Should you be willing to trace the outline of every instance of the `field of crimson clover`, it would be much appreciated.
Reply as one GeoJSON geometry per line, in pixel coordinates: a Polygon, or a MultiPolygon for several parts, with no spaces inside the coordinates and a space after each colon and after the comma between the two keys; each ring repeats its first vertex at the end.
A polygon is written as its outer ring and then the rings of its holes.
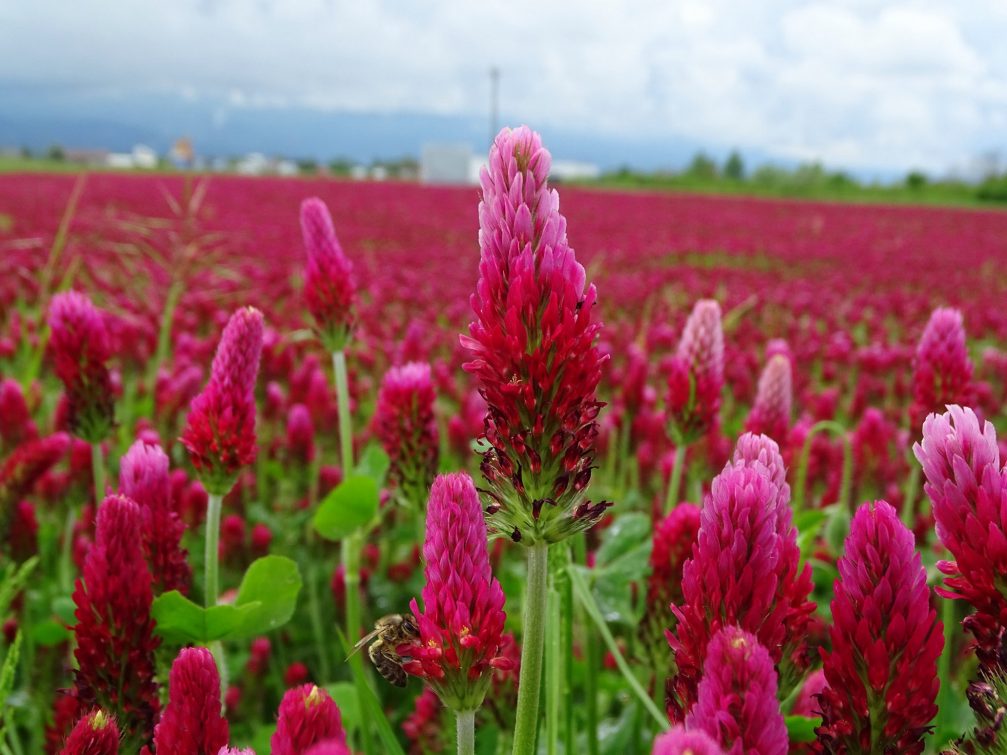
{"type": "Polygon", "coordinates": [[[592,191],[548,186],[550,156],[530,129],[501,131],[478,189],[327,181],[103,174],[6,176],[0,187],[0,754],[22,754],[457,753],[1007,753],[1007,474],[1000,457],[1007,454],[1007,213],[592,191]]]}

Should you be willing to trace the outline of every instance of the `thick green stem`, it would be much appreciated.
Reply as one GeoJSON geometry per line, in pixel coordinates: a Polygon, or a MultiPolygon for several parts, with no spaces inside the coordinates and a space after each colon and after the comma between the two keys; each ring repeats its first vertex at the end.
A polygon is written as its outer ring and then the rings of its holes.
{"type": "Polygon", "coordinates": [[[665,506],[665,514],[670,513],[677,505],[679,501],[678,495],[681,485],[687,452],[687,444],[682,444],[676,447],[674,461],[668,488],[665,506]]]}
{"type": "Polygon", "coordinates": [[[222,498],[220,494],[210,493],[208,497],[206,520],[204,562],[204,605],[208,608],[216,605],[219,593],[219,538],[222,498]]]}
{"type": "Polygon", "coordinates": [[[93,479],[94,484],[95,506],[100,506],[104,499],[105,495],[105,473],[104,460],[100,443],[92,443],[91,448],[93,479]]]}
{"type": "Polygon", "coordinates": [[[539,703],[542,672],[547,602],[548,544],[539,542],[528,548],[528,564],[526,588],[524,597],[522,651],[516,717],[512,755],[533,755],[536,750],[536,740],[539,717],[539,703]]]}
{"type": "Polygon", "coordinates": [[[456,713],[457,745],[457,751],[458,755],[474,755],[475,749],[475,711],[462,711],[456,713]]]}
{"type": "Polygon", "coordinates": [[[336,388],[342,473],[344,479],[350,475],[353,467],[353,445],[349,398],[347,366],[344,352],[340,350],[332,353],[336,388]]]}

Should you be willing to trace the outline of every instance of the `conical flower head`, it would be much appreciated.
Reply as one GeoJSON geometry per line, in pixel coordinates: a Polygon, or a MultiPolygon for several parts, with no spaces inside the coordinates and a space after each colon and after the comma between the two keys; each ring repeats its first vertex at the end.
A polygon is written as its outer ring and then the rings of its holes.
{"type": "Polygon", "coordinates": [[[536,133],[523,127],[501,130],[491,150],[488,168],[481,173],[482,201],[479,208],[480,276],[472,303],[476,318],[461,341],[472,357],[464,368],[474,375],[488,406],[485,436],[491,447],[484,456],[482,470],[488,486],[490,522],[495,530],[525,544],[558,541],[594,525],[608,504],[592,504],[584,499],[594,462],[599,404],[595,396],[604,359],[596,344],[601,325],[593,320],[596,292],[567,242],[565,218],[559,212],[559,195],[546,184],[551,160],[536,133]]]}
{"type": "Polygon", "coordinates": [[[59,755],[118,755],[120,734],[114,717],[104,711],[99,709],[86,714],[79,719],[68,736],[61,750],[59,755]]]}
{"type": "Polygon", "coordinates": [[[913,365],[912,392],[913,396],[912,417],[913,425],[918,427],[927,413],[940,411],[947,404],[968,405],[972,403],[974,389],[972,381],[973,367],[968,354],[962,314],[955,308],[937,308],[932,314],[917,347],[913,365]]]}
{"type": "Polygon", "coordinates": [[[684,502],[676,507],[656,525],[653,535],[653,542],[650,559],[651,573],[648,579],[646,610],[641,626],[642,639],[656,656],[654,661],[659,661],[665,668],[668,664],[670,654],[665,637],[665,631],[675,620],[669,605],[682,603],[682,577],[684,565],[690,556],[700,525],[700,507],[684,502]]]}
{"type": "Polygon", "coordinates": [[[154,731],[155,752],[177,755],[215,755],[229,742],[229,725],[221,713],[220,678],[212,654],[205,648],[194,647],[181,650],[172,665],[169,677],[169,701],[154,731]]]}
{"type": "Polygon", "coordinates": [[[326,691],[312,684],[307,684],[287,690],[281,701],[276,730],[271,739],[271,755],[301,755],[312,746],[332,739],[346,746],[346,737],[343,727],[339,708],[326,691]]]}
{"type": "Polygon", "coordinates": [[[390,460],[389,479],[403,503],[422,508],[438,468],[439,439],[434,410],[436,396],[429,363],[412,362],[399,367],[393,367],[384,376],[378,396],[373,423],[375,433],[390,460]]]}
{"type": "Polygon", "coordinates": [[[137,440],[120,461],[120,492],[140,504],[143,518],[143,542],[153,579],[153,591],[158,594],[171,590],[187,592],[191,577],[191,569],[186,559],[186,551],[180,546],[185,527],[174,508],[168,457],[158,445],[137,440]]]}
{"type": "Polygon", "coordinates": [[[212,364],[210,379],[203,391],[192,401],[186,427],[181,438],[202,482],[209,492],[222,495],[230,490],[241,468],[254,462],[257,452],[255,426],[256,409],[254,391],[263,341],[263,318],[261,313],[250,306],[235,311],[225,327],[212,364]]]}
{"type": "Polygon", "coordinates": [[[800,555],[789,503],[789,489],[779,476],[783,466],[774,442],[763,436],[750,436],[740,447],[735,459],[715,479],[700,516],[700,527],[691,558],[683,567],[683,603],[671,608],[678,621],[675,633],[668,636],[679,672],[669,688],[669,713],[678,721],[694,702],[709,639],[723,626],[735,625],[754,634],[779,667],[783,692],[788,693],[807,664],[805,639],[814,605],[808,598],[812,588],[810,566],[800,567],[800,555]]]}
{"type": "Polygon", "coordinates": [[[926,481],[924,488],[932,502],[937,535],[955,560],[939,562],[938,566],[946,576],[946,589],[937,588],[944,597],[964,599],[977,609],[978,614],[968,622],[979,643],[979,653],[984,663],[996,663],[999,627],[1007,626],[1007,585],[1003,576],[1007,573],[1007,475],[1001,464],[997,435],[991,423],[985,422],[980,429],[979,419],[971,409],[951,404],[943,415],[932,414],[924,421],[922,442],[914,445],[914,454],[922,466],[926,481]]]}
{"type": "Polygon", "coordinates": [[[304,200],[301,206],[300,217],[302,233],[307,256],[307,263],[304,293],[308,308],[314,319],[317,332],[327,351],[332,352],[343,350],[352,336],[356,288],[350,262],[343,253],[328,209],[321,199],[314,197],[304,200]]]}
{"type": "Polygon", "coordinates": [[[48,316],[51,337],[49,345],[57,375],[64,384],[69,407],[69,426],[75,435],[91,443],[96,443],[106,439],[114,424],[114,401],[110,375],[106,363],[111,356],[109,337],[101,314],[86,296],[77,292],[71,291],[58,294],[51,300],[48,316]]]}
{"type": "Polygon", "coordinates": [[[82,579],[78,579],[73,595],[77,623],[74,627],[77,646],[74,652],[78,665],[75,693],[83,708],[100,707],[115,714],[124,735],[136,747],[149,739],[159,707],[154,653],[160,642],[153,632],[151,576],[143,555],[140,506],[127,497],[108,496],[98,510],[95,541],[85,560],[82,579]]]}
{"type": "Polygon", "coordinates": [[[788,751],[788,734],[777,698],[777,675],[770,655],[755,636],[736,627],[725,627],[717,632],[710,641],[698,691],[698,700],[686,718],[686,729],[704,731],[719,743],[728,755],[785,755],[788,751]]]}
{"type": "Polygon", "coordinates": [[[783,444],[788,436],[791,422],[792,402],[792,385],[791,362],[787,357],[781,354],[777,354],[770,358],[759,380],[756,398],[746,422],[745,429],[750,432],[764,434],[783,444]]]}
{"type": "Polygon", "coordinates": [[[895,509],[883,501],[861,505],[854,517],[842,556],[837,564],[840,576],[835,585],[832,604],[831,653],[823,653],[827,686],[819,699],[824,721],[817,733],[825,752],[920,753],[924,748],[923,737],[937,709],[935,699],[938,691],[937,660],[943,647],[942,625],[931,605],[925,572],[911,532],[901,523],[895,509]]]}
{"type": "Polygon", "coordinates": [[[427,510],[426,536],[423,549],[426,582],[422,593],[424,612],[420,612],[415,600],[410,604],[420,633],[418,641],[401,649],[401,654],[412,658],[402,667],[409,673],[426,678],[446,706],[456,711],[473,711],[480,706],[492,676],[492,667],[504,662],[499,653],[505,617],[503,591],[491,571],[488,554],[486,527],[474,485],[467,473],[440,475],[433,483],[427,510]]]}
{"type": "Polygon", "coordinates": [[[655,738],[651,755],[725,755],[723,750],[718,743],[702,730],[688,731],[682,726],[677,726],[655,738]]]}
{"type": "Polygon", "coordinates": [[[700,300],[695,305],[685,325],[669,375],[667,411],[671,434],[677,445],[690,444],[703,436],[717,423],[724,380],[724,348],[720,306],[715,300],[700,300]]]}
{"type": "Polygon", "coordinates": [[[15,446],[21,443],[35,439],[37,435],[37,427],[31,416],[29,408],[20,384],[12,378],[5,378],[0,381],[0,440],[6,446],[15,446]]]}

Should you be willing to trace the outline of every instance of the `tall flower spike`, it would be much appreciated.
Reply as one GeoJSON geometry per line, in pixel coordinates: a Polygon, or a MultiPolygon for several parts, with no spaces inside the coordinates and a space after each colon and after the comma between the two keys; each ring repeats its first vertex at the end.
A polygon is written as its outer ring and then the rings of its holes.
{"type": "Polygon", "coordinates": [[[106,364],[111,355],[109,339],[101,314],[85,295],[71,291],[58,294],[51,301],[48,318],[51,334],[50,347],[57,375],[64,384],[69,406],[69,426],[75,435],[91,443],[96,443],[106,439],[114,424],[114,402],[110,374],[106,364]]]}
{"type": "Polygon", "coordinates": [[[677,445],[690,444],[700,439],[715,425],[719,412],[724,379],[724,348],[720,306],[715,300],[700,300],[695,305],[687,321],[679,342],[668,383],[669,388],[667,405],[671,434],[677,445]]]}
{"type": "Polygon", "coordinates": [[[827,686],[819,699],[824,721],[818,732],[823,751],[832,753],[865,752],[887,754],[923,752],[923,737],[937,710],[935,699],[938,691],[937,660],[943,647],[942,625],[931,605],[925,572],[911,532],[901,523],[893,507],[883,501],[863,504],[854,515],[842,558],[838,561],[839,578],[835,585],[831,610],[834,622],[831,629],[832,653],[823,652],[827,686]]]}
{"type": "Polygon", "coordinates": [[[354,317],[355,285],[350,261],[346,258],[338,241],[330,214],[324,202],[317,197],[307,199],[302,203],[300,219],[303,238],[307,254],[307,263],[304,293],[308,308],[314,319],[318,334],[328,352],[342,351],[351,337],[354,317]]]}
{"type": "Polygon", "coordinates": [[[231,489],[241,468],[254,462],[257,451],[255,431],[256,406],[254,392],[263,339],[263,318],[261,312],[251,307],[244,307],[233,314],[225,327],[212,364],[210,379],[203,391],[193,400],[181,441],[188,450],[201,481],[209,492],[223,496],[231,489]]]}
{"type": "Polygon", "coordinates": [[[648,583],[646,610],[641,626],[642,637],[649,651],[654,652],[657,668],[666,668],[670,660],[670,654],[664,632],[675,619],[668,606],[682,602],[682,576],[684,564],[690,555],[700,526],[700,508],[692,504],[684,503],[679,505],[660,521],[654,529],[650,561],[651,571],[648,583]]]}
{"type": "Polygon", "coordinates": [[[976,637],[980,659],[987,668],[999,664],[998,654],[1007,620],[1007,591],[1003,576],[1007,570],[1007,474],[1002,467],[996,433],[991,423],[985,422],[980,430],[979,419],[971,409],[951,404],[943,415],[931,414],[923,424],[923,439],[913,449],[927,479],[924,488],[932,502],[937,535],[955,560],[938,562],[939,569],[947,576],[946,589],[938,588],[938,592],[946,598],[963,599],[975,607],[978,613],[967,620],[967,625],[976,637]]]}
{"type": "Polygon", "coordinates": [[[788,734],[777,696],[777,675],[769,654],[753,635],[735,627],[726,627],[717,632],[710,641],[702,678],[698,690],[698,700],[686,719],[686,729],[702,730],[719,742],[726,752],[735,755],[785,755],[788,751],[788,734]]]}
{"type": "Polygon", "coordinates": [[[913,364],[912,391],[913,398],[912,413],[912,425],[917,428],[929,412],[938,412],[947,404],[970,405],[975,391],[972,383],[973,367],[968,354],[962,314],[957,309],[939,308],[934,310],[918,344],[913,364]]]}
{"type": "Polygon", "coordinates": [[[79,719],[68,736],[59,755],[117,755],[119,751],[119,740],[120,734],[114,717],[104,711],[99,709],[86,714],[79,719]]]}
{"type": "Polygon", "coordinates": [[[155,752],[176,755],[215,755],[229,742],[229,728],[227,720],[221,714],[220,688],[221,684],[216,664],[210,651],[204,648],[192,647],[181,650],[172,665],[169,677],[169,701],[154,731],[155,752]]]}
{"type": "Polygon", "coordinates": [[[172,590],[187,593],[191,578],[191,569],[186,558],[186,551],[180,546],[185,527],[174,508],[168,458],[160,446],[137,440],[120,461],[120,492],[140,504],[143,517],[143,542],[152,575],[154,592],[158,594],[172,590]]]}
{"type": "Polygon", "coordinates": [[[150,613],[152,598],[150,573],[143,556],[140,506],[124,496],[108,496],[98,511],[95,541],[85,560],[82,579],[78,579],[73,595],[77,623],[74,628],[77,645],[74,654],[78,663],[75,692],[84,709],[99,706],[115,714],[124,735],[137,747],[149,739],[159,707],[154,654],[160,640],[152,633],[155,625],[150,613]]]}
{"type": "Polygon", "coordinates": [[[488,555],[486,528],[475,487],[467,473],[440,475],[433,483],[427,511],[426,537],[423,550],[426,581],[422,595],[425,610],[420,612],[415,600],[410,603],[421,636],[416,642],[401,648],[400,654],[412,658],[402,666],[409,673],[425,678],[447,707],[457,712],[475,711],[480,706],[492,677],[492,668],[511,664],[499,654],[505,618],[503,590],[492,574],[488,555]]]}
{"type": "Polygon", "coordinates": [[[346,737],[343,727],[339,708],[326,691],[312,684],[307,684],[287,690],[281,701],[276,730],[271,739],[271,755],[301,755],[312,746],[332,740],[346,748],[346,737]]]}
{"type": "Polygon", "coordinates": [[[525,127],[500,131],[490,152],[489,167],[481,173],[482,199],[479,208],[480,276],[472,303],[475,319],[461,342],[472,356],[464,368],[474,376],[488,405],[485,429],[490,448],[483,457],[482,471],[489,488],[489,520],[493,529],[527,545],[556,542],[594,525],[609,504],[592,504],[584,499],[594,464],[599,403],[595,397],[604,359],[596,343],[602,325],[593,320],[596,292],[567,242],[565,217],[559,212],[559,195],[547,183],[551,159],[537,134],[525,127]]]}
{"type": "Polygon", "coordinates": [[[688,731],[682,726],[677,726],[668,731],[661,734],[654,741],[652,755],[725,755],[719,744],[702,730],[688,731]]]}
{"type": "Polygon", "coordinates": [[[791,363],[787,356],[779,353],[770,358],[759,380],[756,398],[746,422],[745,428],[750,432],[765,434],[780,443],[785,443],[788,436],[791,422],[792,402],[792,384],[791,363]]]}
{"type": "Polygon", "coordinates": [[[422,508],[437,471],[439,446],[438,431],[434,413],[435,392],[429,364],[412,362],[400,367],[393,367],[385,374],[378,396],[373,425],[375,433],[391,461],[389,477],[403,503],[422,508]]]}
{"type": "Polygon", "coordinates": [[[678,621],[676,632],[668,634],[678,672],[669,685],[669,713],[674,720],[681,720],[694,702],[709,639],[723,626],[735,625],[754,634],[779,667],[781,688],[785,695],[796,683],[807,664],[805,638],[815,604],[808,599],[812,588],[810,566],[800,567],[800,555],[789,503],[789,489],[781,479],[783,466],[774,442],[763,436],[744,436],[732,462],[714,479],[700,516],[700,527],[691,558],[683,567],[683,603],[671,608],[678,621]]]}

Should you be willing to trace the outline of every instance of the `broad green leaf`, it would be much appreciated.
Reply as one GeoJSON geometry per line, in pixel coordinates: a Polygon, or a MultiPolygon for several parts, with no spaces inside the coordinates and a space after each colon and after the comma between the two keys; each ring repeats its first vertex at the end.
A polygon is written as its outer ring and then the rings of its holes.
{"type": "Polygon", "coordinates": [[[373,479],[379,486],[383,486],[390,464],[390,459],[383,449],[378,444],[371,444],[366,447],[356,468],[356,474],[373,479]]]}
{"type": "Polygon", "coordinates": [[[816,738],[815,729],[821,725],[822,720],[819,716],[813,718],[804,716],[794,715],[787,715],[785,719],[789,740],[793,743],[813,742],[816,738]]]}
{"type": "Polygon", "coordinates": [[[71,597],[67,596],[59,596],[53,599],[51,608],[54,614],[68,626],[72,627],[76,625],[76,617],[75,615],[76,605],[71,597]]]}
{"type": "Polygon", "coordinates": [[[52,619],[48,619],[37,623],[31,628],[30,635],[35,644],[45,647],[51,647],[59,644],[69,639],[71,635],[71,631],[63,624],[52,619]]]}
{"type": "Polygon", "coordinates": [[[340,709],[342,715],[342,719],[348,735],[352,736],[351,731],[359,727],[361,719],[359,701],[355,685],[350,682],[339,682],[327,685],[325,688],[340,709]]]}
{"type": "Polygon", "coordinates": [[[258,559],[250,565],[243,578],[233,607],[244,611],[240,626],[233,629],[227,636],[231,638],[247,637],[260,635],[286,624],[294,613],[302,581],[297,565],[293,560],[282,556],[270,555],[258,559]]]}
{"type": "Polygon", "coordinates": [[[631,512],[618,517],[612,525],[604,532],[603,541],[597,552],[596,569],[605,569],[623,556],[644,544],[650,544],[651,525],[649,517],[641,513],[631,512]]]}
{"type": "Polygon", "coordinates": [[[359,530],[365,529],[374,518],[378,510],[380,500],[378,483],[370,477],[355,475],[348,478],[328,494],[319,506],[313,519],[313,526],[320,535],[330,540],[340,540],[359,530]]]}
{"type": "Polygon", "coordinates": [[[823,525],[830,515],[825,509],[805,509],[796,513],[792,521],[798,532],[797,542],[801,555],[802,562],[806,560],[817,541],[823,525]]]}
{"type": "Polygon", "coordinates": [[[241,626],[247,617],[259,607],[258,601],[239,606],[233,605],[220,605],[207,608],[203,608],[187,598],[178,591],[174,590],[158,596],[153,602],[151,612],[157,623],[156,632],[166,640],[185,643],[204,644],[227,637],[241,626]]]}

